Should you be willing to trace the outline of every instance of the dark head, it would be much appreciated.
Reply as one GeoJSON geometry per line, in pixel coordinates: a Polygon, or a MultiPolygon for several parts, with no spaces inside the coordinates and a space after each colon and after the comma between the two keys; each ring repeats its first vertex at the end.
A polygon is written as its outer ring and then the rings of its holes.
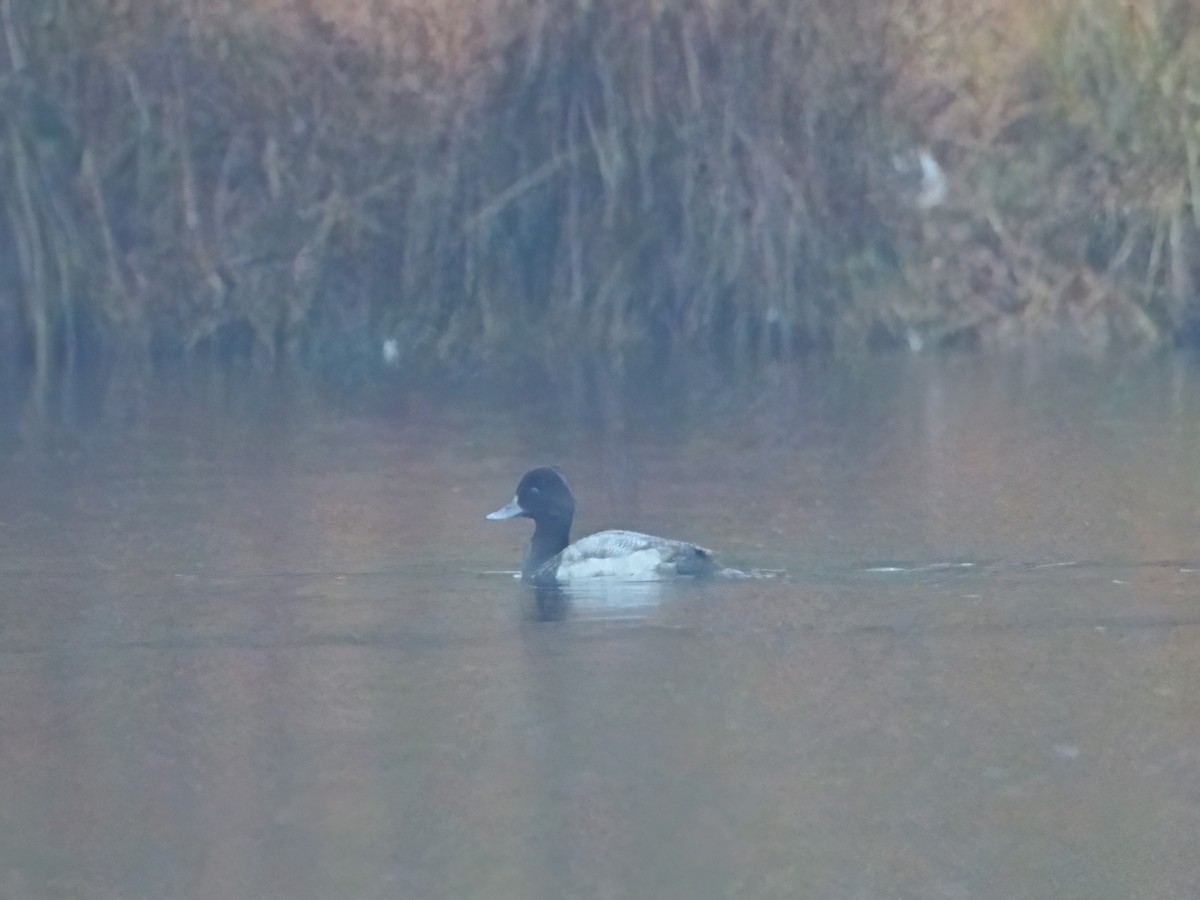
{"type": "MultiPolygon", "coordinates": [[[[532,518],[535,522],[535,530],[522,564],[522,575],[528,581],[537,581],[544,576],[544,567],[568,546],[570,529],[575,509],[574,498],[563,476],[552,467],[541,467],[530,470],[522,477],[512,503],[486,516],[491,520],[501,520],[522,517],[532,518]]],[[[555,574],[551,571],[547,577],[552,580],[555,574]]]]}
{"type": "Polygon", "coordinates": [[[539,467],[525,473],[518,485],[515,498],[506,506],[486,516],[491,520],[501,520],[519,517],[533,518],[536,522],[544,521],[565,522],[569,530],[575,509],[574,498],[563,476],[553,467],[539,467]]]}

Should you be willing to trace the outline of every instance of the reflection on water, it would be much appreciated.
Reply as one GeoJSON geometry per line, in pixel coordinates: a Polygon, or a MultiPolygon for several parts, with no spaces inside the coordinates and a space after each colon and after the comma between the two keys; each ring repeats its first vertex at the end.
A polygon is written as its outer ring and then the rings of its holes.
{"type": "Polygon", "coordinates": [[[1184,358],[1117,368],[961,359],[780,367],[735,377],[701,368],[621,381],[583,370],[553,381],[436,391],[399,383],[351,396],[325,396],[293,383],[256,383],[244,374],[167,378],[153,388],[117,373],[41,410],[17,391],[0,394],[0,898],[743,897],[1194,898],[1200,845],[1200,716],[1193,687],[1200,662],[1200,373],[1184,358]],[[575,535],[621,526],[696,540],[736,567],[786,570],[780,578],[694,584],[586,585],[540,592],[507,575],[528,536],[489,528],[482,517],[524,468],[547,461],[567,470],[579,502],[575,535]]]}
{"type": "Polygon", "coordinates": [[[637,621],[647,618],[658,608],[667,594],[675,593],[691,585],[667,585],[661,582],[623,582],[600,578],[587,581],[574,582],[560,587],[531,588],[535,618],[540,621],[559,621],[569,616],[608,621],[637,621]]]}

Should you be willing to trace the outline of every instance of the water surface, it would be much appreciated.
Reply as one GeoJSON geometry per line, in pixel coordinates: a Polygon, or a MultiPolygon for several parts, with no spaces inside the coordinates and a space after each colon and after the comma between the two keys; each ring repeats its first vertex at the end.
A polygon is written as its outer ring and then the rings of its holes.
{"type": "Polygon", "coordinates": [[[1191,898],[1200,897],[1200,548],[1200,370],[1185,358],[1110,367],[957,358],[780,367],[734,379],[703,369],[625,381],[585,373],[547,389],[535,382],[440,390],[396,381],[353,397],[231,376],[172,377],[153,389],[113,381],[47,411],[9,402],[0,441],[0,898],[29,898],[884,898],[1191,898]],[[540,596],[512,578],[529,524],[484,522],[483,514],[507,501],[523,468],[547,461],[565,469],[580,501],[576,534],[618,525],[699,541],[733,565],[785,570],[777,578],[706,585],[654,585],[540,596]]]}

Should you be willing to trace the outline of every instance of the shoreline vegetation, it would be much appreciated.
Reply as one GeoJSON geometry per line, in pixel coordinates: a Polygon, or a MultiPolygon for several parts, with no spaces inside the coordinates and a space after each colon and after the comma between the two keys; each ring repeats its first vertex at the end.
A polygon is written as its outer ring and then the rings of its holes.
{"type": "Polygon", "coordinates": [[[396,364],[454,366],[498,356],[661,356],[702,348],[741,363],[807,352],[1061,344],[1101,350],[1197,343],[1200,333],[1200,8],[1187,0],[684,0],[647,4],[615,0],[0,0],[0,350],[13,365],[47,373],[114,350],[147,359],[216,357],[332,368],[382,364],[383,348],[396,364]]]}

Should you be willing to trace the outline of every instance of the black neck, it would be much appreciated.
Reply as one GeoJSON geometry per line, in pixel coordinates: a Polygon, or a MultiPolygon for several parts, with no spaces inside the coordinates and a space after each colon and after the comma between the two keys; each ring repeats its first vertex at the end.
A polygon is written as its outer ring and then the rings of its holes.
{"type": "Polygon", "coordinates": [[[530,579],[538,569],[568,546],[571,518],[549,517],[540,516],[536,521],[536,527],[523,563],[522,574],[524,578],[530,579]]]}

